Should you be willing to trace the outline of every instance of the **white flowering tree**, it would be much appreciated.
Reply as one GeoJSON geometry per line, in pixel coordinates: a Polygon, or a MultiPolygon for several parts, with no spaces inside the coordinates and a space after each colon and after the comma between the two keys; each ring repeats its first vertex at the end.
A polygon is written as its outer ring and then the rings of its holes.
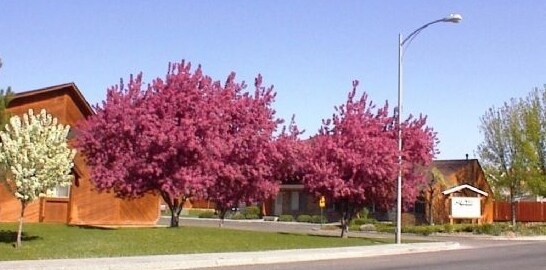
{"type": "Polygon", "coordinates": [[[0,131],[0,163],[7,174],[4,180],[15,196],[21,203],[21,208],[17,238],[17,247],[21,246],[21,236],[25,209],[29,203],[56,186],[67,186],[71,184],[73,177],[71,171],[75,154],[75,150],[68,148],[67,137],[70,127],[58,123],[57,119],[43,110],[36,116],[31,108],[23,117],[15,116],[11,117],[4,131],[0,131]]]}

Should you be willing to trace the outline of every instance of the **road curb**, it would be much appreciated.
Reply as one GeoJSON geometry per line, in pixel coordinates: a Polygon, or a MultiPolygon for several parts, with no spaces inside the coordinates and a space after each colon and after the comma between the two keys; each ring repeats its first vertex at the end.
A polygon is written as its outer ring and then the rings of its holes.
{"type": "Polygon", "coordinates": [[[143,256],[106,258],[71,259],[64,259],[29,261],[16,261],[0,262],[0,268],[17,270],[28,269],[53,270],[53,269],[76,270],[132,269],[157,270],[192,269],[210,267],[284,263],[323,260],[370,257],[378,256],[415,253],[439,251],[456,249],[460,247],[459,243],[453,242],[434,242],[432,243],[393,244],[357,247],[325,248],[267,251],[249,252],[213,253],[195,254],[143,256]]]}

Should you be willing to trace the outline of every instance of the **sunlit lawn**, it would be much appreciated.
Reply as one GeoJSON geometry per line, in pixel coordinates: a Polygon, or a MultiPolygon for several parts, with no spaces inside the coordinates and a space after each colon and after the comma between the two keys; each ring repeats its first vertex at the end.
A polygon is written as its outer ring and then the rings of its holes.
{"type": "Polygon", "coordinates": [[[125,256],[220,252],[245,251],[330,247],[370,245],[378,242],[374,240],[358,238],[341,239],[336,237],[313,236],[293,234],[244,231],[219,228],[186,227],[174,228],[136,228],[108,229],[88,228],[55,224],[24,224],[23,246],[18,250],[13,247],[17,227],[16,223],[2,223],[0,227],[0,260],[39,259],[125,256]]]}

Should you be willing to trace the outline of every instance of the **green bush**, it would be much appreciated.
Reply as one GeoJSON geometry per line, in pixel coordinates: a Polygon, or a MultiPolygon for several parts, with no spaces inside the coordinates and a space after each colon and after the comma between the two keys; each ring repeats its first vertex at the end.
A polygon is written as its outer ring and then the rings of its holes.
{"type": "Polygon", "coordinates": [[[246,214],[243,216],[247,219],[258,219],[260,218],[259,215],[255,214],[246,214]]]}
{"type": "Polygon", "coordinates": [[[205,211],[198,214],[199,219],[200,218],[213,218],[215,217],[214,212],[210,211],[205,211]]]}
{"type": "Polygon", "coordinates": [[[325,223],[325,218],[320,216],[321,215],[313,215],[310,222],[313,223],[325,223]]]}
{"type": "Polygon", "coordinates": [[[503,231],[503,229],[501,225],[489,224],[483,224],[474,227],[474,233],[481,234],[495,235],[496,236],[500,235],[503,231]]]}
{"type": "Polygon", "coordinates": [[[291,215],[280,215],[278,221],[285,222],[293,222],[294,220],[293,216],[291,215]]]}
{"type": "Polygon", "coordinates": [[[474,225],[470,224],[458,224],[454,226],[454,230],[457,232],[473,232],[474,230],[474,225]]]}
{"type": "Polygon", "coordinates": [[[357,218],[352,220],[351,224],[357,225],[370,224],[375,224],[377,220],[365,218],[357,218]]]}
{"type": "MultiPolygon", "coordinates": [[[[515,231],[521,235],[546,235],[546,224],[518,224],[518,225],[515,229],[515,231]]],[[[510,230],[510,229],[507,225],[507,229],[510,230]]]]}
{"type": "Polygon", "coordinates": [[[453,225],[448,223],[443,225],[444,227],[444,232],[449,233],[453,233],[454,231],[455,230],[453,225]]]}
{"type": "MultiPolygon", "coordinates": [[[[256,206],[247,206],[241,210],[241,213],[246,216],[252,216],[250,217],[259,216],[261,212],[260,209],[256,206]]],[[[251,219],[249,218],[247,217],[247,219],[251,219]]]]}
{"type": "Polygon", "coordinates": [[[393,224],[387,223],[379,223],[379,222],[375,224],[376,228],[376,231],[380,232],[389,233],[393,233],[395,232],[395,228],[393,224]]]}
{"type": "Polygon", "coordinates": [[[427,225],[422,225],[420,226],[405,226],[402,228],[402,232],[409,233],[419,234],[427,236],[433,233],[444,232],[445,230],[445,226],[439,225],[431,225],[433,226],[427,225]]]}
{"type": "Polygon", "coordinates": [[[230,219],[237,220],[242,220],[246,218],[245,215],[244,215],[241,213],[236,213],[230,217],[232,218],[230,219]]]}
{"type": "Polygon", "coordinates": [[[214,211],[213,210],[201,209],[190,209],[187,211],[187,215],[193,217],[199,217],[199,215],[203,213],[208,212],[214,213],[214,211]]]}
{"type": "Polygon", "coordinates": [[[296,220],[298,221],[296,222],[311,222],[311,216],[309,215],[299,215],[296,220]]]}

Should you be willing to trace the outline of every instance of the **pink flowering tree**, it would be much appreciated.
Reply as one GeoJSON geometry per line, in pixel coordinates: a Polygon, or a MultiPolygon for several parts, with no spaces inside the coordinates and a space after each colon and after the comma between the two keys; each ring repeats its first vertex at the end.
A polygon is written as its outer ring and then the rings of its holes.
{"type": "Polygon", "coordinates": [[[274,178],[279,179],[282,183],[291,184],[301,184],[305,175],[306,159],[309,149],[307,141],[304,141],[299,138],[305,131],[300,131],[295,122],[295,117],[293,116],[288,126],[284,126],[280,134],[275,141],[276,155],[270,157],[274,167],[274,178]]]}
{"type": "MultiPolygon", "coordinates": [[[[394,204],[396,181],[399,167],[398,162],[397,128],[396,117],[389,115],[387,104],[378,108],[371,102],[365,93],[359,100],[355,98],[358,82],[355,81],[346,103],[336,108],[332,118],[323,120],[323,124],[318,134],[310,139],[310,147],[307,171],[304,177],[304,183],[307,189],[318,197],[325,196],[327,200],[335,203],[341,218],[342,230],[341,237],[347,237],[349,223],[358,212],[366,205],[373,203],[384,208],[390,207],[394,204]]],[[[403,148],[404,200],[406,205],[412,203],[416,199],[417,188],[424,179],[422,175],[417,173],[416,166],[425,165],[430,163],[435,153],[435,134],[430,128],[426,127],[426,119],[422,117],[415,119],[411,117],[402,123],[404,143],[403,148]]]]}
{"type": "Polygon", "coordinates": [[[275,95],[272,87],[268,88],[263,87],[261,75],[256,78],[254,93],[243,92],[245,85],[234,81],[236,75],[232,74],[228,79],[224,87],[215,93],[215,106],[222,119],[216,126],[219,143],[215,146],[216,150],[211,161],[209,170],[213,179],[213,184],[206,189],[206,193],[209,199],[214,202],[222,224],[226,214],[231,208],[236,207],[241,203],[254,203],[262,201],[273,196],[278,192],[279,180],[274,177],[274,168],[272,160],[277,154],[273,134],[282,120],[275,118],[275,112],[271,106],[274,101],[275,95]]]}
{"type": "Polygon", "coordinates": [[[81,123],[78,130],[77,143],[78,147],[85,156],[91,171],[91,178],[98,190],[114,192],[118,196],[124,198],[135,198],[150,193],[160,194],[171,211],[171,226],[178,226],[180,213],[185,199],[192,197],[204,197],[204,189],[211,184],[213,179],[207,172],[211,154],[215,151],[214,146],[219,144],[214,126],[217,120],[210,116],[215,109],[210,102],[211,94],[221,86],[202,74],[201,67],[191,73],[190,64],[181,63],[170,66],[165,79],[157,79],[144,88],[141,74],[131,79],[127,85],[121,84],[108,89],[106,99],[102,104],[94,107],[96,114],[81,123]]]}

